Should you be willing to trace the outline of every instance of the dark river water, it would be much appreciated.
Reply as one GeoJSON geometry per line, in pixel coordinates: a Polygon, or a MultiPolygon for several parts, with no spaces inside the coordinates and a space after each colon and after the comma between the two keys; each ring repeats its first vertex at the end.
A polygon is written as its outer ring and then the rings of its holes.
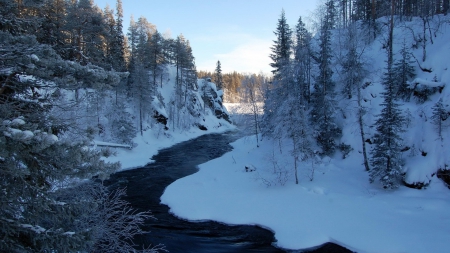
{"type": "Polygon", "coordinates": [[[197,166],[210,160],[221,156],[233,148],[228,144],[240,137],[237,133],[230,132],[223,134],[209,134],[176,145],[162,150],[152,158],[155,162],[141,168],[116,173],[106,182],[110,188],[127,187],[127,194],[125,198],[132,206],[140,211],[151,211],[156,220],[149,219],[142,229],[151,232],[135,238],[135,242],[141,250],[143,245],[150,245],[164,244],[169,252],[191,253],[226,252],[338,252],[352,252],[336,244],[329,243],[307,251],[288,251],[274,247],[275,238],[271,231],[255,226],[230,226],[212,221],[200,222],[190,222],[181,220],[170,214],[168,206],[160,204],[160,197],[167,186],[176,180],[194,173],[198,170],[197,166]]]}

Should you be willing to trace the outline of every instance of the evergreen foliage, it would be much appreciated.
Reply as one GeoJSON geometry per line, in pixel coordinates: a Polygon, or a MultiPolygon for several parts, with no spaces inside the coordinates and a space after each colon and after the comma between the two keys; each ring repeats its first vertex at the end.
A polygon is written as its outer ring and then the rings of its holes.
{"type": "Polygon", "coordinates": [[[270,56],[273,62],[269,65],[274,68],[273,73],[275,78],[278,78],[282,67],[289,62],[289,59],[291,55],[292,43],[292,32],[288,24],[286,19],[284,10],[283,9],[275,31],[274,32],[277,38],[274,42],[274,45],[271,47],[272,53],[270,56]]]}
{"type": "Polygon", "coordinates": [[[223,81],[221,65],[220,61],[217,61],[216,67],[214,75],[214,81],[217,86],[218,89],[221,90],[223,89],[223,81]]]}
{"type": "Polygon", "coordinates": [[[70,211],[74,206],[58,202],[54,195],[56,189],[67,186],[63,182],[70,178],[88,178],[95,176],[104,179],[118,168],[119,164],[107,164],[100,159],[102,153],[85,148],[89,140],[85,137],[76,141],[69,138],[69,133],[75,130],[73,125],[54,115],[55,110],[54,105],[59,99],[57,85],[62,84],[83,83],[84,79],[78,77],[90,71],[93,83],[115,74],[102,71],[91,71],[86,67],[64,61],[48,46],[39,44],[34,37],[26,34],[13,35],[9,32],[0,31],[1,42],[0,50],[6,58],[0,64],[0,122],[0,143],[0,182],[5,194],[1,195],[0,221],[1,251],[8,252],[27,252],[59,250],[64,251],[75,251],[84,249],[96,241],[85,241],[92,233],[87,229],[75,231],[69,230],[66,223],[74,218],[70,211]]]}
{"type": "Polygon", "coordinates": [[[409,101],[412,91],[409,84],[409,80],[413,79],[416,75],[415,73],[415,69],[413,65],[412,56],[407,47],[405,41],[399,53],[400,53],[401,58],[393,64],[393,70],[394,76],[396,91],[397,89],[396,95],[406,101],[409,101]]]}
{"type": "MultiPolygon", "coordinates": [[[[241,96],[240,92],[243,80],[248,76],[244,73],[239,73],[234,71],[229,73],[222,73],[222,89],[224,92],[224,102],[229,102],[233,103],[241,101],[241,96]]],[[[214,77],[216,73],[212,72],[199,70],[197,73],[199,79],[208,78],[214,77]]],[[[263,75],[258,75],[261,76],[263,75]]]]}
{"type": "Polygon", "coordinates": [[[123,15],[122,0],[117,0],[116,7],[116,16],[115,25],[112,33],[112,49],[111,47],[112,63],[113,68],[117,71],[126,71],[125,52],[125,40],[123,32],[123,15]]]}
{"type": "Polygon", "coordinates": [[[443,123],[448,119],[449,115],[449,114],[445,109],[442,102],[442,98],[440,98],[435,104],[432,108],[432,113],[433,111],[432,117],[431,115],[432,123],[435,125],[439,138],[443,139],[442,138],[442,134],[443,130],[448,126],[443,123]]]}
{"type": "Polygon", "coordinates": [[[310,92],[311,81],[311,77],[312,61],[311,56],[312,52],[311,43],[312,37],[309,31],[307,30],[305,25],[300,17],[296,26],[295,39],[296,37],[295,43],[296,42],[294,49],[294,62],[296,71],[295,75],[297,76],[297,82],[300,87],[301,96],[302,104],[310,103],[310,98],[311,90],[310,92]]]}
{"type": "Polygon", "coordinates": [[[370,182],[374,182],[375,180],[379,180],[384,188],[395,189],[400,185],[403,177],[403,169],[402,167],[404,163],[401,152],[402,146],[402,142],[401,133],[404,132],[404,127],[405,119],[398,103],[395,98],[395,80],[393,71],[389,64],[383,79],[383,84],[386,90],[382,93],[383,101],[381,104],[382,109],[375,124],[376,132],[374,136],[374,145],[371,152],[372,156],[371,161],[372,168],[370,172],[370,182]]]}
{"type": "Polygon", "coordinates": [[[336,138],[340,136],[341,130],[337,125],[335,121],[337,104],[335,97],[335,82],[332,80],[333,72],[331,68],[332,64],[331,39],[331,31],[334,26],[334,16],[335,14],[334,1],[328,1],[326,4],[327,11],[322,21],[320,33],[320,42],[319,46],[320,50],[318,56],[316,58],[319,69],[319,72],[314,84],[314,90],[312,93],[312,101],[310,115],[311,122],[314,127],[314,135],[318,144],[321,148],[323,154],[328,155],[332,154],[337,149],[336,138]]]}
{"type": "MultiPolygon", "coordinates": [[[[148,213],[134,213],[120,198],[124,192],[108,193],[104,187],[92,182],[80,186],[67,184],[75,179],[89,179],[93,177],[103,180],[119,168],[119,164],[107,164],[100,158],[108,153],[88,148],[94,137],[132,145],[138,126],[142,134],[154,113],[153,102],[156,98],[158,106],[164,104],[161,94],[157,93],[157,84],[162,84],[166,64],[176,58],[180,60],[180,74],[185,93],[180,101],[181,108],[193,107],[188,103],[195,103],[196,76],[194,60],[188,41],[184,41],[180,52],[170,45],[173,40],[162,38],[154,26],[142,17],[137,22],[130,25],[130,50],[126,49],[127,41],[122,32],[123,13],[121,0],[117,1],[117,13],[107,7],[103,12],[89,0],[70,1],[58,0],[40,0],[20,1],[0,0],[0,50],[2,57],[0,64],[0,155],[0,183],[4,193],[0,198],[0,252],[103,252],[118,251],[122,252],[139,251],[133,249],[132,237],[142,232],[139,227],[143,220],[149,217],[148,213]],[[130,106],[136,106],[139,110],[130,110],[130,106]]],[[[156,252],[159,247],[142,250],[146,252],[156,252]]]]}

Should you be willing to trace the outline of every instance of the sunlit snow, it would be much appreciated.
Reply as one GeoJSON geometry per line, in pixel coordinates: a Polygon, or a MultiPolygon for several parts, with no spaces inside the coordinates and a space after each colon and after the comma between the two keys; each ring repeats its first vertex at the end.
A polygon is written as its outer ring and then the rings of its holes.
{"type": "MultiPolygon", "coordinates": [[[[361,138],[358,131],[355,101],[341,103],[344,116],[339,123],[344,127],[341,140],[354,148],[345,160],[339,152],[333,157],[324,157],[314,162],[299,164],[299,185],[295,184],[293,173],[293,159],[290,155],[291,146],[288,141],[274,142],[263,137],[258,149],[254,136],[246,137],[232,143],[234,150],[224,156],[201,165],[199,172],[181,179],[169,185],[161,198],[161,203],[169,206],[172,213],[181,218],[193,221],[213,220],[230,224],[255,224],[272,230],[275,234],[278,248],[303,249],[317,246],[326,242],[334,242],[357,252],[448,252],[448,240],[450,236],[450,192],[446,185],[434,175],[438,168],[446,169],[450,161],[450,133],[447,127],[440,139],[430,119],[433,105],[442,98],[445,109],[449,109],[450,97],[450,62],[447,58],[450,54],[450,32],[438,34],[433,43],[427,45],[427,60],[421,63],[422,67],[433,69],[432,73],[421,71],[417,65],[417,78],[411,83],[434,87],[443,87],[442,91],[432,95],[422,104],[413,99],[401,105],[409,124],[403,136],[404,145],[411,149],[403,153],[406,164],[404,168],[406,183],[422,182],[428,185],[422,190],[412,189],[402,185],[398,190],[385,190],[377,182],[370,184],[368,175],[363,166],[361,138]],[[255,170],[247,170],[250,164],[255,170]]],[[[383,50],[383,38],[379,38],[364,50],[370,60],[372,75],[366,79],[370,85],[362,92],[364,107],[368,109],[365,116],[367,136],[373,136],[375,129],[368,127],[376,121],[381,109],[382,98],[380,94],[383,90],[381,79],[385,66],[386,55],[383,50]]],[[[399,51],[405,38],[412,39],[411,30],[398,27],[395,32],[394,52],[399,51]]],[[[417,19],[407,25],[416,29],[421,29],[421,20],[417,19]]],[[[422,48],[412,51],[418,60],[422,58],[422,48]]],[[[230,113],[236,112],[236,108],[229,108],[230,113]]],[[[448,31],[448,25],[444,25],[443,30],[448,31]]]]}

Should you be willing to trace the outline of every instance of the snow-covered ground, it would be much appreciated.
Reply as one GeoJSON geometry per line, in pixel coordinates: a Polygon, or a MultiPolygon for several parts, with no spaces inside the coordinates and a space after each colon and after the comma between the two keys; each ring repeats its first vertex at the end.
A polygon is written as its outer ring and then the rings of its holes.
{"type": "MultiPolygon", "coordinates": [[[[272,158],[274,153],[279,158],[291,159],[286,150],[281,155],[277,144],[267,140],[260,143],[257,149],[253,138],[244,138],[232,143],[234,150],[220,158],[201,165],[200,172],[178,180],[169,186],[161,198],[161,203],[168,205],[172,213],[179,217],[193,221],[213,220],[230,224],[255,224],[272,230],[275,234],[278,248],[299,249],[312,247],[328,242],[335,242],[357,252],[447,252],[450,235],[450,218],[448,214],[450,207],[450,192],[440,180],[434,177],[427,190],[417,190],[403,187],[395,191],[387,191],[369,183],[368,173],[364,171],[359,159],[351,159],[330,158],[315,166],[314,180],[310,182],[311,164],[302,164],[299,171],[300,179],[299,185],[294,185],[292,176],[288,175],[288,180],[283,187],[278,179],[274,178],[272,158]],[[246,172],[244,167],[250,164],[257,169],[253,172],[246,172]]],[[[287,166],[285,160],[278,159],[279,167],[287,166]]]]}
{"type": "MultiPolygon", "coordinates": [[[[346,159],[342,159],[340,152],[333,157],[319,158],[313,162],[299,164],[299,185],[295,184],[293,173],[293,159],[290,155],[291,146],[288,141],[276,142],[264,139],[256,149],[255,137],[245,137],[233,143],[234,150],[222,157],[201,165],[198,173],[178,180],[169,186],[161,198],[161,203],[168,205],[175,216],[194,221],[211,220],[232,224],[255,224],[272,230],[277,240],[277,246],[290,249],[303,249],[329,242],[334,242],[358,252],[448,252],[448,240],[450,236],[450,190],[434,174],[438,168],[444,169],[450,162],[450,126],[446,126],[441,139],[431,121],[432,107],[441,99],[448,112],[450,107],[450,62],[448,57],[450,53],[450,27],[443,23],[441,29],[433,39],[433,44],[427,43],[427,59],[422,63],[422,48],[413,48],[412,52],[423,67],[433,72],[422,72],[416,64],[417,74],[415,81],[411,82],[431,87],[436,83],[444,87],[442,91],[431,96],[423,103],[417,103],[414,99],[403,103],[402,108],[409,120],[407,130],[403,135],[404,145],[412,149],[404,153],[406,182],[430,182],[426,189],[418,190],[401,186],[396,190],[385,190],[377,183],[369,184],[369,176],[363,166],[361,138],[359,134],[354,101],[341,106],[345,115],[339,123],[343,128],[342,141],[351,145],[353,149],[346,159]],[[246,172],[245,167],[257,168],[252,172],[246,172]]],[[[371,84],[363,93],[368,111],[365,117],[367,137],[374,134],[373,125],[381,109],[381,78],[384,71],[386,56],[383,46],[384,41],[381,37],[365,48],[366,57],[370,60],[372,72],[368,80],[371,84]]],[[[410,27],[419,35],[421,30],[420,19],[396,28],[394,52],[398,52],[405,40],[413,43],[410,27]]]]}

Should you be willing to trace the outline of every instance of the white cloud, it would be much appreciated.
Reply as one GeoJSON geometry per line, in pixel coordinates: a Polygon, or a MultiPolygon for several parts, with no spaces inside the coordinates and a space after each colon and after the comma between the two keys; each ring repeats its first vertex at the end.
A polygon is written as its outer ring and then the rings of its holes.
{"type": "Polygon", "coordinates": [[[270,41],[258,40],[253,40],[241,45],[240,45],[230,52],[228,53],[215,55],[219,60],[220,58],[223,67],[223,71],[226,72],[231,71],[235,69],[241,72],[246,72],[257,73],[261,71],[266,72],[270,72],[271,69],[269,65],[270,61],[269,54],[270,56],[270,48],[271,44],[270,41]]]}
{"type": "Polygon", "coordinates": [[[223,53],[215,54],[208,58],[208,60],[197,62],[197,68],[200,70],[208,70],[212,71],[216,64],[217,60],[221,61],[222,71],[225,73],[235,71],[243,73],[247,72],[252,73],[256,73],[263,72],[269,74],[272,68],[269,65],[271,61],[269,57],[270,53],[270,49],[272,41],[255,38],[246,35],[244,36],[238,36],[241,38],[236,38],[236,41],[241,41],[241,42],[223,53]]]}

